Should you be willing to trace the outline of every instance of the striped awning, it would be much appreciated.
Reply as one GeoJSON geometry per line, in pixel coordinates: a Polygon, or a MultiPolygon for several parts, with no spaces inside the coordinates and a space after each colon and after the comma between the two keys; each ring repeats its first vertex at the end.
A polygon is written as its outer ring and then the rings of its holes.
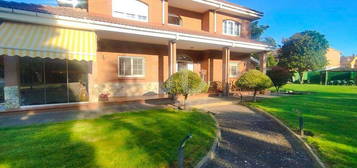
{"type": "Polygon", "coordinates": [[[7,22],[3,22],[0,26],[0,55],[17,56],[25,57],[23,56],[46,58],[53,58],[86,61],[96,60],[95,59],[97,48],[97,38],[95,32],[90,31],[78,30],[46,26],[29,24],[7,22]]]}

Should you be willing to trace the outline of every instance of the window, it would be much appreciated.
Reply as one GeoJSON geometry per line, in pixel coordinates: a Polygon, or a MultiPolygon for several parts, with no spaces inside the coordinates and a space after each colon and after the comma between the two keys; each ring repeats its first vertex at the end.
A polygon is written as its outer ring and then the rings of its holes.
{"type": "Polygon", "coordinates": [[[239,68],[238,63],[230,63],[229,77],[238,77],[239,72],[239,68]]]}
{"type": "Polygon", "coordinates": [[[182,21],[180,17],[174,14],[169,14],[168,19],[168,23],[172,25],[178,25],[178,26],[182,25],[182,21]]]}
{"type": "Polygon", "coordinates": [[[225,20],[223,23],[223,34],[228,35],[236,36],[240,36],[241,27],[240,23],[230,20],[225,20]]]}
{"type": "Polygon", "coordinates": [[[133,20],[148,22],[148,6],[144,3],[137,0],[112,0],[112,16],[115,17],[133,20]]]}
{"type": "Polygon", "coordinates": [[[117,75],[120,77],[144,77],[144,58],[138,57],[119,56],[118,63],[119,74],[117,75]]]}

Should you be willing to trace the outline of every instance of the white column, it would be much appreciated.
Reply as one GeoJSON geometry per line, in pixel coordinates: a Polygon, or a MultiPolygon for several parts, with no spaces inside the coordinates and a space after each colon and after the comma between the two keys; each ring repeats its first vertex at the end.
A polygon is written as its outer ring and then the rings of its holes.
{"type": "Polygon", "coordinates": [[[176,65],[176,41],[169,41],[169,47],[168,45],[169,49],[169,76],[170,76],[175,73],[177,72],[176,65]]]}

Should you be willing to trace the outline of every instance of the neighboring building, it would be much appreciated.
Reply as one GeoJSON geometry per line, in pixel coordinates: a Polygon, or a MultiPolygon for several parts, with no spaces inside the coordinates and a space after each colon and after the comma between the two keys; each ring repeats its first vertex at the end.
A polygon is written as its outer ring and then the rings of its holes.
{"type": "Polygon", "coordinates": [[[344,68],[353,69],[357,69],[357,55],[354,55],[350,56],[345,56],[341,57],[341,67],[344,68]]]}
{"type": "Polygon", "coordinates": [[[330,47],[327,51],[326,56],[328,62],[328,66],[327,64],[326,69],[330,69],[339,68],[341,65],[341,52],[335,49],[331,48],[330,47]]]}
{"type": "MultiPolygon", "coordinates": [[[[270,46],[250,39],[249,23],[260,18],[264,15],[260,12],[221,0],[88,0],[86,9],[77,9],[66,7],[56,7],[0,1],[0,66],[0,70],[4,85],[4,96],[1,107],[5,110],[37,105],[62,104],[85,102],[96,102],[100,96],[109,93],[111,97],[131,97],[158,94],[162,94],[161,84],[172,74],[181,69],[188,69],[200,74],[205,81],[221,81],[225,84],[238,77],[244,72],[255,67],[256,60],[250,57],[251,53],[263,53],[270,50],[270,46]]],[[[262,70],[265,70],[266,57],[261,54],[260,65],[262,70]]]]}

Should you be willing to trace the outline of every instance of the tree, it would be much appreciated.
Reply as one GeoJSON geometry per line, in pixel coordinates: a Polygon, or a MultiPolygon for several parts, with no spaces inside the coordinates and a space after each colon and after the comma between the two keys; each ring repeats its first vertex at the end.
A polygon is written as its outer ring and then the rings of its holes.
{"type": "Polygon", "coordinates": [[[253,101],[256,102],[256,95],[258,91],[261,91],[271,87],[272,86],[272,82],[270,78],[268,76],[261,72],[257,70],[250,70],[244,74],[236,81],[235,85],[240,88],[246,90],[254,90],[253,101]]]}
{"type": "Polygon", "coordinates": [[[284,39],[279,58],[279,66],[285,67],[294,72],[299,73],[300,79],[300,83],[303,84],[303,72],[311,70],[316,70],[321,69],[327,65],[327,60],[325,56],[327,50],[329,46],[329,44],[324,35],[321,34],[316,31],[306,31],[299,33],[297,33],[288,39],[285,40],[284,39]]]}
{"type": "Polygon", "coordinates": [[[184,96],[184,100],[183,104],[185,108],[187,98],[188,98],[189,94],[207,92],[208,88],[208,86],[206,82],[202,80],[200,76],[198,74],[188,70],[182,70],[172,75],[165,81],[163,86],[166,93],[176,96],[178,95],[182,95],[184,96]]]}
{"type": "Polygon", "coordinates": [[[270,37],[265,37],[263,40],[263,42],[275,48],[279,46],[278,45],[274,38],[270,37]]]}
{"type": "Polygon", "coordinates": [[[274,50],[275,51],[271,51],[267,53],[267,67],[273,67],[277,65],[278,65],[278,61],[277,59],[278,55],[278,51],[274,50]]]}
{"type": "Polygon", "coordinates": [[[267,25],[259,25],[259,22],[257,21],[255,21],[251,23],[250,26],[251,34],[251,38],[255,40],[260,40],[261,35],[263,34],[265,30],[269,28],[269,26],[267,25]]]}
{"type": "Polygon", "coordinates": [[[282,67],[276,66],[271,68],[273,69],[269,71],[268,70],[267,74],[270,78],[271,79],[273,84],[276,89],[277,92],[279,92],[280,88],[286,84],[289,80],[291,78],[291,74],[288,69],[282,67]]]}

